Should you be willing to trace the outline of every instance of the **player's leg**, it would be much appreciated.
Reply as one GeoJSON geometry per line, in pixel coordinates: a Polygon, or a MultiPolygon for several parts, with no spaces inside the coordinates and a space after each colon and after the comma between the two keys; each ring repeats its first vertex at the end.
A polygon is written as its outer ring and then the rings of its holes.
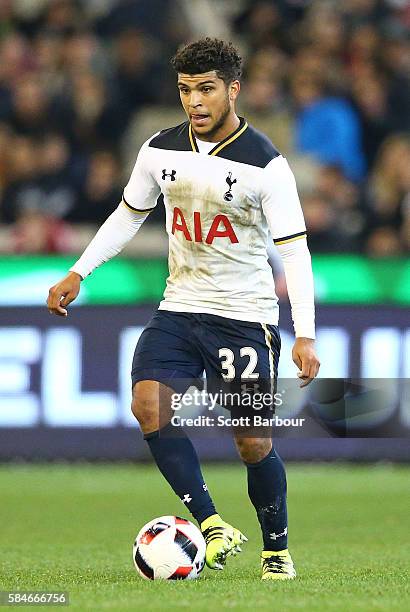
{"type": "Polygon", "coordinates": [[[137,419],[159,469],[174,491],[200,524],[209,517],[217,513],[202,475],[196,451],[182,428],[171,424],[173,394],[185,392],[193,380],[202,373],[203,367],[200,357],[189,342],[189,332],[190,324],[186,315],[158,311],[140,337],[134,356],[132,373],[133,387],[132,412],[137,419]],[[179,369],[170,370],[170,364],[176,364],[179,369]]]}
{"type": "MultiPolygon", "coordinates": [[[[249,435],[242,429],[234,431],[235,441],[240,455],[246,466],[249,497],[255,508],[262,532],[263,548],[261,557],[262,579],[290,579],[296,576],[292,560],[288,551],[287,484],[284,464],[272,444],[272,430],[270,426],[259,426],[251,428],[249,435]]],[[[259,375],[257,381],[258,389],[264,397],[270,395],[274,397],[276,392],[277,372],[280,350],[280,336],[277,326],[263,325],[259,329],[249,330],[247,339],[258,355],[254,371],[259,375]]],[[[251,410],[251,418],[257,415],[270,419],[274,413],[274,402],[270,405],[266,405],[260,410],[251,410]]]]}
{"type": "MultiPolygon", "coordinates": [[[[241,544],[247,541],[246,536],[238,529],[223,520],[220,515],[216,514],[210,517],[201,523],[201,529],[207,545],[206,552],[206,561],[208,566],[214,569],[223,569],[228,557],[234,556],[241,551],[241,544]]],[[[207,376],[208,382],[212,381],[216,374],[220,379],[220,365],[217,347],[221,346],[218,323],[230,321],[214,315],[194,314],[193,318],[194,322],[193,331],[197,348],[203,359],[207,376]]]]}
{"type": "Polygon", "coordinates": [[[157,381],[145,380],[135,383],[133,390],[132,412],[137,419],[157,466],[174,491],[190,511],[193,516],[200,524],[209,517],[216,514],[215,507],[209,493],[202,474],[197,454],[193,445],[182,428],[171,424],[171,401],[174,390],[157,381]]]}
{"type": "Polygon", "coordinates": [[[174,427],[171,423],[171,403],[174,390],[158,381],[143,380],[136,383],[133,388],[132,412],[139,422],[154,459],[161,472],[174,491],[186,505],[199,524],[207,545],[206,552],[206,561],[209,568],[222,570],[227,556],[240,551],[239,546],[246,538],[237,530],[222,520],[216,510],[203,478],[197,454],[191,442],[181,427],[174,427]]]}
{"type": "Polygon", "coordinates": [[[287,579],[294,578],[296,574],[288,549],[287,536],[288,532],[287,513],[287,488],[285,468],[280,457],[273,447],[269,433],[262,437],[246,437],[242,431],[235,434],[235,440],[238,451],[247,469],[248,493],[252,503],[255,508],[262,532],[263,543],[262,562],[262,579],[287,579]]]}
{"type": "MultiPolygon", "coordinates": [[[[249,402],[245,402],[243,394],[257,393],[273,400],[280,348],[280,336],[276,326],[226,319],[209,315],[200,315],[203,319],[200,348],[206,365],[207,376],[212,386],[241,397],[242,402],[238,405],[226,405],[231,411],[231,417],[248,416],[253,424],[253,416],[273,417],[273,404],[262,411],[258,410],[253,411],[249,402]]],[[[249,496],[256,510],[261,527],[264,545],[262,554],[263,570],[263,578],[267,577],[267,558],[274,557],[281,567],[290,569],[290,565],[286,565],[290,559],[287,549],[286,475],[282,461],[272,447],[271,438],[271,431],[251,425],[250,432],[241,428],[234,433],[239,452],[247,467],[249,496]]],[[[281,571],[281,577],[291,577],[291,571],[281,571]]],[[[277,573],[273,571],[269,574],[276,577],[277,573]]],[[[269,568],[273,567],[273,563],[269,562],[269,568]]]]}
{"type": "Polygon", "coordinates": [[[169,395],[169,407],[171,402],[172,389],[156,381],[145,380],[135,383],[133,390],[132,411],[138,420],[157,466],[167,481],[198,522],[206,540],[206,562],[211,569],[223,569],[227,555],[239,553],[239,544],[246,539],[240,532],[223,521],[216,510],[203,477],[196,452],[191,442],[181,427],[174,427],[170,422],[170,410],[165,408],[166,399],[169,395]]]}

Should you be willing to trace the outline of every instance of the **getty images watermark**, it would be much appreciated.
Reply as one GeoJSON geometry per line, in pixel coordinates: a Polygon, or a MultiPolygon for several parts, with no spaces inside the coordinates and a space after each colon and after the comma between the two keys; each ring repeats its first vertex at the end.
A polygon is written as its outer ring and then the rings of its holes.
{"type": "Polygon", "coordinates": [[[213,393],[204,389],[200,390],[195,388],[187,394],[175,393],[171,394],[171,408],[174,413],[171,420],[173,426],[194,427],[302,427],[306,418],[280,418],[274,414],[275,408],[283,406],[283,394],[278,392],[274,393],[253,391],[249,392],[243,389],[239,392],[228,392],[220,391],[213,393]],[[207,414],[200,414],[192,417],[182,416],[177,412],[184,408],[196,408],[201,407],[209,412],[207,414]],[[208,414],[222,407],[226,407],[231,411],[229,415],[221,414],[208,414]],[[247,414],[237,414],[242,409],[247,409],[247,414]]]}

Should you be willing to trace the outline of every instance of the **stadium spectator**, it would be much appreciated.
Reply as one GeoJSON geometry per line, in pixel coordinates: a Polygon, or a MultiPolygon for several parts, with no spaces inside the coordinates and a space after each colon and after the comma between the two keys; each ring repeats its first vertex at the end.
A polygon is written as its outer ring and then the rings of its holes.
{"type": "Polygon", "coordinates": [[[365,169],[365,163],[361,147],[361,137],[360,124],[357,116],[350,104],[342,98],[327,95],[319,79],[298,73],[292,80],[292,92],[299,110],[296,116],[295,129],[295,139],[296,151],[313,155],[322,165],[339,165],[347,179],[358,181],[364,177],[365,169]]]}
{"type": "Polygon", "coordinates": [[[115,89],[109,88],[107,83],[90,70],[75,73],[69,82],[69,92],[66,100],[67,104],[65,109],[68,123],[67,135],[76,149],[86,152],[100,146],[115,146],[122,135],[126,126],[126,122],[120,100],[115,89]]]}
{"type": "Polygon", "coordinates": [[[395,255],[402,251],[408,243],[404,229],[408,224],[410,189],[410,140],[408,136],[395,135],[388,138],[383,144],[380,150],[370,177],[366,193],[366,204],[368,217],[367,226],[368,233],[367,242],[367,249],[374,255],[395,255]],[[402,244],[400,238],[404,239],[402,244]]]}
{"type": "MultiPolygon", "coordinates": [[[[0,203],[1,201],[1,195],[7,183],[8,179],[8,152],[10,140],[10,131],[9,127],[5,124],[0,123],[0,203]]],[[[1,219],[1,212],[0,217],[1,219]]]]}
{"type": "Polygon", "coordinates": [[[368,167],[372,167],[377,153],[382,143],[392,131],[393,127],[393,121],[388,103],[388,94],[386,80],[381,76],[372,70],[369,74],[361,74],[360,78],[353,79],[352,88],[352,96],[359,114],[362,128],[362,137],[363,147],[368,167]]]}
{"type": "Polygon", "coordinates": [[[245,37],[248,47],[248,51],[255,51],[263,47],[279,42],[283,45],[286,44],[286,36],[284,26],[283,14],[279,3],[275,3],[268,0],[259,0],[248,3],[248,7],[236,17],[234,24],[236,31],[245,37]]]}
{"type": "Polygon", "coordinates": [[[164,70],[159,58],[155,58],[155,46],[147,40],[141,32],[134,28],[129,28],[120,33],[114,41],[114,55],[116,67],[115,74],[116,84],[127,114],[128,119],[143,106],[156,103],[161,98],[161,85],[164,79],[164,70]]]}
{"type": "Polygon", "coordinates": [[[13,228],[11,246],[12,251],[16,253],[45,254],[43,253],[66,253],[71,251],[74,240],[73,233],[73,229],[66,223],[53,217],[37,211],[26,211],[19,216],[13,228]]]}
{"type": "Polygon", "coordinates": [[[247,78],[243,98],[240,103],[240,108],[241,112],[251,124],[257,125],[259,129],[265,133],[274,142],[276,147],[285,155],[293,151],[293,118],[291,113],[286,106],[281,87],[280,81],[268,77],[259,71],[256,71],[247,78]]]}
{"type": "Polygon", "coordinates": [[[66,142],[59,134],[47,133],[41,138],[15,137],[9,157],[11,181],[4,194],[3,214],[6,220],[13,222],[25,212],[30,211],[41,212],[57,219],[66,217],[75,204],[77,196],[78,187],[75,173],[70,163],[70,153],[66,142]]]}
{"type": "Polygon", "coordinates": [[[90,158],[88,170],[86,178],[78,197],[76,206],[70,213],[67,218],[72,221],[77,222],[102,224],[108,216],[116,207],[121,199],[122,191],[120,181],[121,174],[116,157],[113,153],[107,150],[100,150],[92,154],[90,158]]]}
{"type": "Polygon", "coordinates": [[[344,252],[354,250],[355,244],[354,238],[349,236],[342,225],[338,222],[338,212],[335,208],[331,199],[322,194],[315,193],[311,195],[305,195],[304,200],[304,212],[306,225],[308,229],[309,241],[309,246],[312,252],[320,253],[333,252],[331,253],[344,252]]]}
{"type": "Polygon", "coordinates": [[[26,136],[18,136],[14,134],[7,137],[7,149],[4,156],[4,174],[5,178],[3,187],[1,213],[3,222],[14,223],[20,211],[28,207],[28,204],[32,199],[33,194],[36,188],[36,180],[39,174],[39,164],[34,140],[26,136]]]}

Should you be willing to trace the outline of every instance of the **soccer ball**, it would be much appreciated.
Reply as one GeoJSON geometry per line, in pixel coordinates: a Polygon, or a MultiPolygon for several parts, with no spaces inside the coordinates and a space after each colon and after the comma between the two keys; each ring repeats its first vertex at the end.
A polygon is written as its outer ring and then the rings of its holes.
{"type": "Polygon", "coordinates": [[[136,569],[142,578],[154,580],[159,579],[173,580],[196,579],[204,567],[206,545],[200,530],[188,520],[174,516],[162,516],[151,521],[142,527],[136,538],[133,548],[133,558],[136,569]]]}

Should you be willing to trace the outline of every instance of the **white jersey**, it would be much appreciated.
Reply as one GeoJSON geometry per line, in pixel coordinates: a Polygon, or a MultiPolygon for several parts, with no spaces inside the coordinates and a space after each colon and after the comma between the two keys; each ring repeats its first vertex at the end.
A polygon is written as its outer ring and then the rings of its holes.
{"type": "Polygon", "coordinates": [[[293,175],[286,161],[276,150],[268,139],[241,119],[238,129],[223,141],[215,145],[207,152],[200,152],[189,122],[162,131],[150,139],[142,146],[129,181],[124,190],[123,201],[137,215],[144,215],[153,208],[159,195],[163,195],[166,212],[166,227],[169,238],[169,276],[160,309],[183,312],[207,313],[240,320],[274,324],[278,324],[278,308],[272,272],[267,259],[268,229],[278,245],[306,237],[306,231],[302,211],[293,175]]]}

